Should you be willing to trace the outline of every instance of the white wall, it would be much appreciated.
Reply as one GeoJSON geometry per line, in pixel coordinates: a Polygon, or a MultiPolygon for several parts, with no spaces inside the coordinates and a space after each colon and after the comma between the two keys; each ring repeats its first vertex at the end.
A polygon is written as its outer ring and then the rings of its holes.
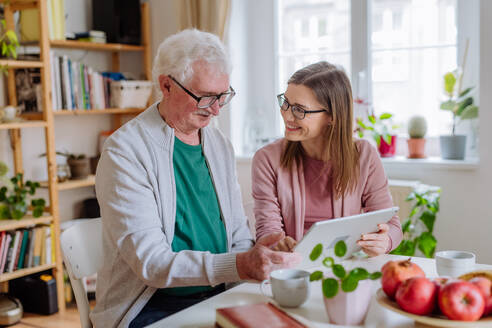
{"type": "MultiPolygon", "coordinates": [[[[56,149],[86,154],[93,157],[97,150],[98,135],[100,131],[111,129],[111,115],[92,115],[91,116],[67,117],[55,117],[55,129],[56,149]]],[[[27,179],[47,180],[46,158],[39,158],[38,155],[45,152],[44,129],[22,129],[22,138],[23,156],[25,175],[27,179]]],[[[151,22],[150,27],[151,31],[152,51],[153,56],[159,44],[165,37],[177,31],[177,0],[164,1],[156,0],[150,0],[151,22]]],[[[92,0],[77,1],[65,0],[67,18],[66,23],[66,30],[73,32],[82,31],[90,29],[92,22],[92,11],[91,6],[92,0]]],[[[86,198],[95,196],[94,187],[88,187],[60,192],[59,196],[60,204],[60,215],[62,221],[71,219],[80,215],[81,201],[86,198]]],[[[110,54],[97,52],[55,50],[56,52],[66,54],[72,59],[82,61],[98,70],[111,70],[111,59],[110,54]]],[[[121,67],[123,72],[129,72],[138,78],[143,69],[141,53],[127,53],[121,55],[121,67]]],[[[0,160],[7,162],[13,171],[12,154],[10,143],[7,131],[0,130],[0,160]]],[[[0,106],[4,105],[7,101],[4,81],[0,78],[0,106]]],[[[42,195],[48,200],[47,194],[41,191],[42,195]]],[[[61,157],[60,162],[65,161],[61,157]]]]}

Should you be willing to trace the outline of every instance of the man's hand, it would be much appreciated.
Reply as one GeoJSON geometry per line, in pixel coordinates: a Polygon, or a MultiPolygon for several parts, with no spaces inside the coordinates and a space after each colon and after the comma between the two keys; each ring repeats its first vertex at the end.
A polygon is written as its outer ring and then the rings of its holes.
{"type": "Polygon", "coordinates": [[[278,251],[288,252],[292,252],[297,243],[294,239],[288,236],[278,242],[276,245],[272,247],[273,250],[278,251]]]}
{"type": "Polygon", "coordinates": [[[390,245],[390,238],[388,234],[389,226],[386,224],[378,224],[379,231],[376,233],[371,233],[362,235],[361,239],[357,243],[367,255],[371,256],[371,257],[386,253],[390,245]]]}
{"type": "Polygon", "coordinates": [[[281,233],[275,233],[265,236],[258,240],[255,246],[248,251],[243,253],[238,253],[236,256],[236,265],[239,276],[242,280],[256,280],[261,281],[269,278],[270,272],[282,268],[292,267],[301,262],[301,255],[298,253],[290,253],[271,250],[269,247],[283,239],[284,239],[285,235],[282,231],[281,233]]]}

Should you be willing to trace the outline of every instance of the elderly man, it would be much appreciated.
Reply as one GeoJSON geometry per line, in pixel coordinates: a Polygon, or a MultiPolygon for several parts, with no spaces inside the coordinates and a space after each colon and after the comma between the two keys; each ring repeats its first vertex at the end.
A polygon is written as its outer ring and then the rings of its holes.
{"type": "Polygon", "coordinates": [[[218,115],[221,108],[229,102],[236,92],[229,84],[230,64],[223,45],[215,35],[195,30],[185,30],[166,39],[160,46],[154,62],[153,77],[162,94],[162,100],[122,127],[107,140],[98,167],[96,179],[96,190],[102,213],[104,265],[98,273],[96,305],[90,317],[96,327],[142,327],[223,291],[225,283],[246,279],[261,280],[267,278],[272,270],[293,265],[300,260],[298,253],[273,252],[269,247],[285,236],[281,234],[269,235],[258,241],[254,247],[242,206],[232,146],[219,131],[208,126],[212,117],[218,115]]]}

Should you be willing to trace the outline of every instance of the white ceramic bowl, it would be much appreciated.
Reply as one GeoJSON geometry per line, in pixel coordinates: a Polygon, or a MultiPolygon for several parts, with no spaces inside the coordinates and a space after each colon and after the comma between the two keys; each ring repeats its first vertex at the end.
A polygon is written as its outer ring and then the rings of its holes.
{"type": "Polygon", "coordinates": [[[437,273],[441,276],[457,277],[463,274],[474,270],[475,264],[476,259],[474,254],[470,252],[448,250],[435,253],[436,267],[437,273]]]}

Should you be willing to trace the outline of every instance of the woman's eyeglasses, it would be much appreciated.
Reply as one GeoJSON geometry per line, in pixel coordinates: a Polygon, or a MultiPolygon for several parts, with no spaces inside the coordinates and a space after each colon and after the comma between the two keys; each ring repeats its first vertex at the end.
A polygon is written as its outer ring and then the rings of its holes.
{"type": "Polygon", "coordinates": [[[326,112],[328,111],[324,109],[320,110],[306,110],[300,107],[295,105],[291,105],[286,99],[284,94],[281,94],[277,95],[278,104],[279,104],[281,110],[286,111],[290,108],[292,113],[294,117],[300,120],[304,119],[306,114],[315,113],[326,112]]]}

